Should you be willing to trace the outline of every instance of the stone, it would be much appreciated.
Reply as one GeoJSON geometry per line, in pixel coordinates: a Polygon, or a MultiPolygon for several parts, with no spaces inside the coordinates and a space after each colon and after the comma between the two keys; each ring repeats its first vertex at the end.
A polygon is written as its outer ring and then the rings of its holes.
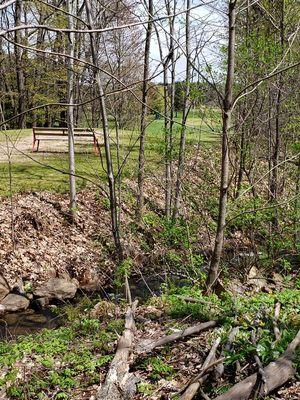
{"type": "Polygon", "coordinates": [[[69,280],[61,278],[52,278],[47,281],[37,286],[33,290],[33,294],[37,297],[48,298],[65,299],[72,298],[75,296],[77,289],[77,280],[69,280]]]}
{"type": "Polygon", "coordinates": [[[239,295],[243,295],[246,291],[247,288],[237,279],[233,278],[229,283],[228,281],[228,288],[229,292],[233,294],[234,296],[239,295]]]}
{"type": "Polygon", "coordinates": [[[272,277],[274,279],[272,279],[275,283],[277,285],[282,287],[283,285],[284,287],[284,278],[279,273],[273,272],[272,277]]]}
{"type": "Polygon", "coordinates": [[[0,275],[0,301],[6,297],[10,291],[10,290],[5,279],[0,275]]]}
{"type": "Polygon", "coordinates": [[[268,284],[266,279],[260,275],[260,273],[258,269],[254,266],[252,266],[248,274],[247,279],[248,283],[252,286],[254,290],[258,292],[258,291],[268,288],[268,284]]]}
{"type": "Polygon", "coordinates": [[[3,318],[6,323],[8,326],[12,326],[17,324],[20,318],[20,317],[19,313],[7,313],[9,314],[5,314],[4,318],[3,318]]]}
{"type": "Polygon", "coordinates": [[[1,303],[0,305],[0,316],[3,316],[5,312],[5,308],[1,303]]]}
{"type": "Polygon", "coordinates": [[[151,319],[158,319],[163,315],[163,311],[153,306],[150,305],[146,307],[145,310],[146,315],[151,319]]]}
{"type": "Polygon", "coordinates": [[[93,318],[108,317],[106,316],[112,317],[116,317],[120,314],[120,310],[118,306],[117,306],[113,303],[103,300],[102,300],[95,305],[91,311],[90,314],[93,318]]]}
{"type": "Polygon", "coordinates": [[[28,322],[32,324],[46,324],[47,322],[47,317],[41,314],[33,314],[26,316],[26,317],[24,322],[28,322]]]}
{"type": "Polygon", "coordinates": [[[29,301],[27,298],[20,295],[14,294],[9,294],[1,301],[1,306],[2,304],[5,308],[5,312],[12,312],[25,310],[27,309],[29,305],[29,301]]]}
{"type": "Polygon", "coordinates": [[[11,291],[16,292],[23,295],[24,293],[25,295],[25,291],[23,281],[21,278],[19,278],[12,284],[11,289],[11,291]]]}
{"type": "Polygon", "coordinates": [[[45,308],[45,307],[49,306],[49,298],[45,297],[41,298],[38,298],[36,301],[36,302],[41,308],[45,308]]]}

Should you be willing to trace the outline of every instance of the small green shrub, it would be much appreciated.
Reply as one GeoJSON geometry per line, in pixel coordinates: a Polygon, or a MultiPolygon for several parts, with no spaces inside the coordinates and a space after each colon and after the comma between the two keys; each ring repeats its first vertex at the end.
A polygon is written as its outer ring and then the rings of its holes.
{"type": "Polygon", "coordinates": [[[133,260],[130,258],[126,258],[120,265],[117,270],[115,274],[115,277],[114,282],[117,287],[123,287],[126,278],[129,279],[132,271],[133,264],[133,260]]]}

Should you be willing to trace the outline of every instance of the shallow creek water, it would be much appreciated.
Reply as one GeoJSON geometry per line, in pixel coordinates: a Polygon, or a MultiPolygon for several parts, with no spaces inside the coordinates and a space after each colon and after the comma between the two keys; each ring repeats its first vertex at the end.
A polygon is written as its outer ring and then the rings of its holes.
{"type": "Polygon", "coordinates": [[[29,308],[25,311],[21,312],[17,312],[5,314],[0,320],[0,340],[9,340],[21,335],[25,335],[34,333],[41,330],[45,328],[52,329],[57,328],[60,324],[60,317],[50,309],[46,309],[38,311],[29,308]]]}
{"type": "MultiPolygon", "coordinates": [[[[32,334],[43,329],[54,329],[58,327],[62,324],[62,318],[59,314],[59,308],[66,303],[56,302],[56,308],[47,308],[43,309],[39,308],[35,308],[33,302],[33,307],[21,312],[8,313],[1,317],[0,318],[0,340],[10,340],[22,335],[32,334]]],[[[131,279],[130,283],[132,298],[137,298],[142,302],[154,295],[159,295],[161,292],[161,284],[166,281],[166,277],[157,274],[146,277],[131,279]]],[[[118,302],[124,295],[121,289],[114,292],[104,291],[101,293],[94,293],[92,297],[96,296],[118,302]]],[[[186,282],[176,277],[172,277],[172,281],[178,285],[182,285],[186,282]]],[[[75,305],[82,298],[82,294],[77,293],[76,297],[70,302],[75,305]]]]}

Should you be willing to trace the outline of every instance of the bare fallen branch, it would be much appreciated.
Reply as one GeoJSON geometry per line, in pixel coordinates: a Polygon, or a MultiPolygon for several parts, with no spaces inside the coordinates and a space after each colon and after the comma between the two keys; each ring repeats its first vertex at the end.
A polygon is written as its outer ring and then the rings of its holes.
{"type": "Polygon", "coordinates": [[[153,350],[158,347],[160,347],[177,340],[182,339],[189,336],[200,333],[202,331],[215,327],[218,323],[215,321],[208,321],[210,322],[201,323],[187,328],[174,333],[169,335],[167,335],[155,340],[151,339],[147,339],[142,341],[136,345],[135,350],[136,354],[145,354],[153,350]]]}
{"type": "Polygon", "coordinates": [[[215,360],[216,356],[216,352],[221,340],[219,337],[213,344],[208,355],[203,364],[200,372],[197,376],[192,378],[190,382],[183,388],[181,390],[182,395],[180,396],[180,400],[192,400],[195,396],[199,390],[203,382],[208,378],[208,374],[204,375],[207,371],[223,361],[224,359],[215,360]]]}
{"type": "Polygon", "coordinates": [[[201,387],[199,388],[199,392],[201,396],[204,400],[210,400],[210,397],[205,393],[201,387]]]}
{"type": "MultiPolygon", "coordinates": [[[[292,362],[295,356],[295,352],[300,343],[300,329],[296,336],[281,357],[267,365],[264,369],[264,373],[267,381],[267,391],[262,384],[258,395],[263,397],[265,391],[267,396],[270,392],[286,383],[290,379],[294,376],[295,373],[292,362]]],[[[258,374],[255,373],[232,387],[229,391],[215,398],[214,400],[248,400],[257,381],[258,374]]]]}
{"type": "Polygon", "coordinates": [[[130,357],[132,350],[135,326],[134,319],[134,313],[138,303],[136,300],[132,305],[128,307],[125,318],[125,328],[123,333],[118,342],[116,353],[112,361],[104,383],[100,386],[96,395],[96,400],[119,400],[132,398],[135,392],[135,386],[136,380],[134,376],[129,373],[129,367],[130,357]]]}

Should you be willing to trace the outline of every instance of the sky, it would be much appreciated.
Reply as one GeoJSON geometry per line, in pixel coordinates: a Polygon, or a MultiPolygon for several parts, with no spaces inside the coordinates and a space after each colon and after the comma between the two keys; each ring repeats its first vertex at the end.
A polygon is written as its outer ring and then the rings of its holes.
{"type": "MultiPolygon", "coordinates": [[[[219,58],[219,47],[223,42],[222,38],[225,32],[224,13],[220,12],[212,7],[202,5],[202,1],[192,1],[192,7],[199,6],[191,10],[191,49],[195,49],[192,55],[194,59],[196,46],[205,41],[205,45],[195,64],[200,63],[202,66],[208,64],[218,68],[219,58]]],[[[154,82],[162,82],[162,68],[160,60],[160,55],[159,46],[157,38],[157,33],[154,31],[151,44],[151,68],[153,75],[160,71],[160,75],[154,78],[154,82]]],[[[185,14],[183,13],[176,17],[175,24],[175,42],[179,43],[184,49],[185,45],[185,14]]],[[[176,62],[176,80],[183,80],[185,76],[186,66],[186,58],[176,43],[174,44],[177,48],[175,57],[179,57],[176,62]]],[[[163,48],[164,58],[168,53],[168,48],[166,42],[166,31],[168,31],[168,19],[163,22],[156,22],[157,30],[163,48]]],[[[166,11],[164,10],[157,13],[159,16],[166,15],[166,11]]],[[[185,4],[179,10],[180,11],[185,11],[185,4]]]]}

